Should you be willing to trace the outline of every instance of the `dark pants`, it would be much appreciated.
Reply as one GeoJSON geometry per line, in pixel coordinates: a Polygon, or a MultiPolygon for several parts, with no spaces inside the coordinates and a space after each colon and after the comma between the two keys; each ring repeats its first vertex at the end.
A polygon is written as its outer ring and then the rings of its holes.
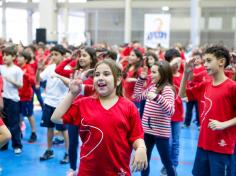
{"type": "MultiPolygon", "coordinates": [[[[32,86],[33,90],[36,95],[42,109],[43,109],[44,105],[44,103],[43,99],[41,95],[41,91],[40,87],[38,88],[37,88],[34,86],[32,86]]],[[[34,97],[33,95],[32,101],[34,101],[34,97]]]]}
{"type": "Polygon", "coordinates": [[[146,100],[141,100],[140,103],[140,107],[139,110],[141,119],[142,118],[144,110],[144,105],[145,107],[146,100]]]}
{"type": "MultiPolygon", "coordinates": [[[[3,112],[5,116],[6,117],[2,119],[10,131],[12,136],[12,147],[15,148],[22,148],[21,139],[20,119],[20,115],[19,102],[16,102],[10,99],[4,98],[3,97],[4,109],[3,107],[3,112]]],[[[8,142],[6,145],[1,148],[6,149],[8,148],[8,142]]]]}
{"type": "Polygon", "coordinates": [[[150,172],[150,162],[152,151],[155,145],[156,145],[158,151],[162,162],[163,164],[166,169],[167,173],[168,176],[175,176],[176,174],[171,161],[169,151],[169,139],[167,138],[162,138],[154,136],[155,135],[147,134],[145,132],[144,137],[145,142],[147,149],[147,153],[148,165],[147,169],[142,171],[141,174],[143,176],[148,176],[150,172]]]}
{"type": "Polygon", "coordinates": [[[232,157],[231,168],[231,176],[236,176],[236,144],[235,147],[234,153],[232,157]]]}
{"type": "Polygon", "coordinates": [[[187,126],[190,126],[192,119],[192,115],[193,109],[195,106],[196,116],[197,123],[198,127],[200,125],[199,118],[198,104],[197,101],[190,101],[186,103],[186,107],[185,120],[184,124],[187,126]]]}
{"type": "Polygon", "coordinates": [[[79,128],[76,126],[72,125],[68,125],[69,142],[69,150],[68,152],[69,156],[70,168],[74,170],[76,170],[77,166],[77,160],[78,150],[78,146],[79,142],[78,137],[79,128]]]}
{"type": "Polygon", "coordinates": [[[232,155],[222,154],[214,152],[204,150],[200,148],[197,148],[197,151],[194,163],[192,174],[195,176],[230,176],[230,170],[232,158],[232,155]]]}

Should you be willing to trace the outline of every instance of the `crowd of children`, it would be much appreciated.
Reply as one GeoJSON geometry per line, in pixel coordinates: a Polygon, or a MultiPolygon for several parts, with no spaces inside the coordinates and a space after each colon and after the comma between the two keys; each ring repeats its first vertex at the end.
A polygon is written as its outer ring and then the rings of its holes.
{"type": "Polygon", "coordinates": [[[150,162],[152,151],[155,145],[159,153],[163,167],[159,173],[163,176],[177,176],[177,169],[179,161],[179,150],[181,146],[180,135],[181,127],[190,127],[192,120],[192,111],[194,106],[196,113],[196,121],[200,131],[197,150],[192,173],[195,176],[236,176],[236,162],[236,84],[235,80],[236,62],[236,54],[219,45],[211,45],[205,48],[197,48],[192,50],[189,57],[185,57],[183,48],[178,44],[165,51],[159,49],[143,48],[139,42],[135,41],[127,45],[120,46],[119,50],[114,50],[105,44],[99,44],[89,47],[82,45],[77,47],[60,45],[48,46],[42,43],[26,46],[3,43],[0,50],[0,66],[2,98],[0,105],[1,109],[0,128],[0,144],[1,150],[8,150],[8,141],[11,137],[13,150],[16,155],[24,152],[22,142],[22,134],[21,127],[26,116],[29,121],[31,132],[28,142],[33,143],[37,141],[37,131],[33,114],[34,105],[33,98],[35,93],[42,107],[42,118],[40,125],[47,128],[47,148],[41,157],[39,156],[40,161],[45,161],[54,157],[53,145],[54,127],[63,135],[65,143],[65,153],[60,164],[71,164],[67,176],[80,175],[131,175],[131,171],[141,171],[141,176],[148,176],[150,172],[150,162]],[[77,167],[79,136],[82,140],[79,167],[77,167]],[[186,101],[186,114],[184,115],[183,104],[182,100],[186,101]],[[41,92],[43,86],[45,90],[45,96],[43,100],[41,92]],[[135,150],[134,158],[131,162],[131,150],[135,150]],[[130,170],[130,161],[132,165],[130,170]]]}

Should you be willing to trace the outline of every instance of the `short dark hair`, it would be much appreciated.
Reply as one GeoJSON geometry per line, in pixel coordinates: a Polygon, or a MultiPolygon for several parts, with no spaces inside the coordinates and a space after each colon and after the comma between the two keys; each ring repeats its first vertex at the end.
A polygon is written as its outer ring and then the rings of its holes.
{"type": "Polygon", "coordinates": [[[176,57],[181,57],[179,51],[177,49],[171,48],[173,49],[170,49],[166,51],[164,56],[166,61],[171,62],[172,59],[176,57]]]}
{"type": "Polygon", "coordinates": [[[194,51],[192,54],[192,56],[198,56],[202,57],[202,53],[199,51],[194,51]]]}
{"type": "Polygon", "coordinates": [[[61,55],[65,55],[66,53],[66,49],[61,45],[57,45],[53,47],[49,50],[52,52],[53,51],[59,52],[61,55]]]}
{"type": "Polygon", "coordinates": [[[17,53],[16,48],[15,46],[11,46],[7,47],[2,50],[2,54],[5,55],[11,55],[13,57],[14,55],[15,57],[17,53]]]}
{"type": "Polygon", "coordinates": [[[32,59],[31,54],[28,52],[24,50],[23,51],[19,53],[19,56],[25,57],[23,58],[25,59],[27,64],[29,64],[32,59]]]}
{"type": "Polygon", "coordinates": [[[221,59],[221,58],[225,59],[225,63],[224,67],[227,67],[230,63],[230,55],[229,51],[226,47],[219,45],[213,45],[213,46],[206,48],[206,51],[205,49],[204,54],[210,54],[214,55],[217,59],[221,59]]]}

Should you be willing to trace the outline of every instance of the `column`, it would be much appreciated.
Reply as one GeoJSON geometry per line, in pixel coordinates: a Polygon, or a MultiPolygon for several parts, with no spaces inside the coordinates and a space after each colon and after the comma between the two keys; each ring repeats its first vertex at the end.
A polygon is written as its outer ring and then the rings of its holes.
{"type": "Polygon", "coordinates": [[[2,0],[2,20],[1,18],[2,22],[2,35],[4,39],[5,37],[5,40],[7,36],[6,35],[6,4],[5,0],[2,0]]]}
{"type": "Polygon", "coordinates": [[[95,12],[95,17],[93,18],[95,18],[94,22],[95,20],[94,31],[94,41],[97,45],[98,41],[98,27],[99,13],[97,9],[95,12]]]}
{"type": "Polygon", "coordinates": [[[64,29],[63,34],[64,32],[64,36],[67,40],[68,38],[68,33],[69,19],[69,9],[68,4],[69,6],[68,2],[69,4],[68,0],[66,0],[65,3],[65,5],[63,11],[63,17],[64,29]]]}
{"type": "MultiPolygon", "coordinates": [[[[27,36],[28,44],[32,43],[32,42],[33,30],[32,32],[33,20],[32,22],[33,18],[32,20],[33,10],[32,9],[28,9],[27,12],[27,36]]],[[[33,0],[28,0],[29,3],[33,2],[31,1],[33,0]]]]}
{"type": "Polygon", "coordinates": [[[124,21],[125,19],[124,32],[125,30],[124,37],[124,42],[127,43],[131,41],[131,32],[132,16],[132,9],[131,4],[132,0],[125,0],[125,17],[124,21]]]}
{"type": "Polygon", "coordinates": [[[191,31],[191,42],[193,46],[194,47],[195,47],[199,46],[200,42],[200,27],[201,13],[201,9],[199,5],[199,1],[201,0],[191,0],[191,5],[190,3],[191,7],[190,9],[191,11],[191,29],[190,27],[191,31]]]}
{"type": "Polygon", "coordinates": [[[55,0],[40,0],[39,4],[40,22],[40,28],[46,28],[47,32],[47,41],[50,42],[55,42],[58,40],[57,35],[57,1],[55,0]]]}

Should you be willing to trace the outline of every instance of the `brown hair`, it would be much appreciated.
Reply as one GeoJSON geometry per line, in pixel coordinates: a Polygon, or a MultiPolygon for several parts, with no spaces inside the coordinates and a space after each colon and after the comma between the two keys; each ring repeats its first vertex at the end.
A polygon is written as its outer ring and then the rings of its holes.
{"type": "Polygon", "coordinates": [[[161,92],[164,88],[166,86],[170,86],[174,91],[173,84],[173,75],[172,70],[170,64],[166,61],[158,61],[160,62],[155,62],[154,65],[158,66],[158,71],[160,75],[160,78],[156,86],[157,86],[158,92],[161,92]]]}
{"type": "Polygon", "coordinates": [[[146,59],[145,62],[147,63],[145,63],[148,67],[149,69],[150,67],[148,63],[148,59],[149,61],[148,57],[150,56],[154,58],[155,62],[156,62],[160,59],[158,57],[154,52],[148,51],[145,55],[146,59]]]}
{"type": "Polygon", "coordinates": [[[105,64],[109,66],[112,72],[114,79],[114,85],[116,88],[116,95],[119,96],[123,96],[123,94],[122,83],[120,83],[117,87],[117,82],[119,77],[123,78],[122,77],[122,70],[121,68],[114,60],[110,59],[105,59],[100,61],[95,65],[94,70],[95,70],[94,73],[95,73],[97,67],[102,64],[105,64]]]}
{"type": "MultiPolygon", "coordinates": [[[[138,76],[138,69],[141,67],[143,59],[143,55],[142,55],[141,51],[137,50],[139,49],[134,49],[130,52],[134,52],[134,54],[135,54],[138,59],[139,57],[139,61],[136,62],[134,66],[135,66],[134,71],[133,77],[137,78],[136,77],[138,76]]],[[[128,74],[129,68],[133,65],[129,64],[128,65],[124,70],[124,78],[128,77],[127,76],[127,72],[128,74]]]]}
{"type": "Polygon", "coordinates": [[[29,64],[32,59],[31,55],[30,54],[30,53],[25,50],[21,51],[23,52],[20,52],[18,56],[24,57],[24,59],[25,59],[27,64],[29,64]]]}
{"type": "Polygon", "coordinates": [[[16,48],[15,46],[11,46],[4,48],[2,52],[3,55],[11,55],[12,57],[16,56],[17,53],[16,48]]]}
{"type": "MultiPolygon", "coordinates": [[[[91,63],[90,68],[94,68],[97,62],[96,51],[94,48],[90,47],[84,47],[86,48],[81,48],[81,51],[83,49],[87,52],[90,57],[91,63]]],[[[79,63],[79,60],[77,60],[76,66],[75,70],[78,70],[82,68],[79,63]]]]}

